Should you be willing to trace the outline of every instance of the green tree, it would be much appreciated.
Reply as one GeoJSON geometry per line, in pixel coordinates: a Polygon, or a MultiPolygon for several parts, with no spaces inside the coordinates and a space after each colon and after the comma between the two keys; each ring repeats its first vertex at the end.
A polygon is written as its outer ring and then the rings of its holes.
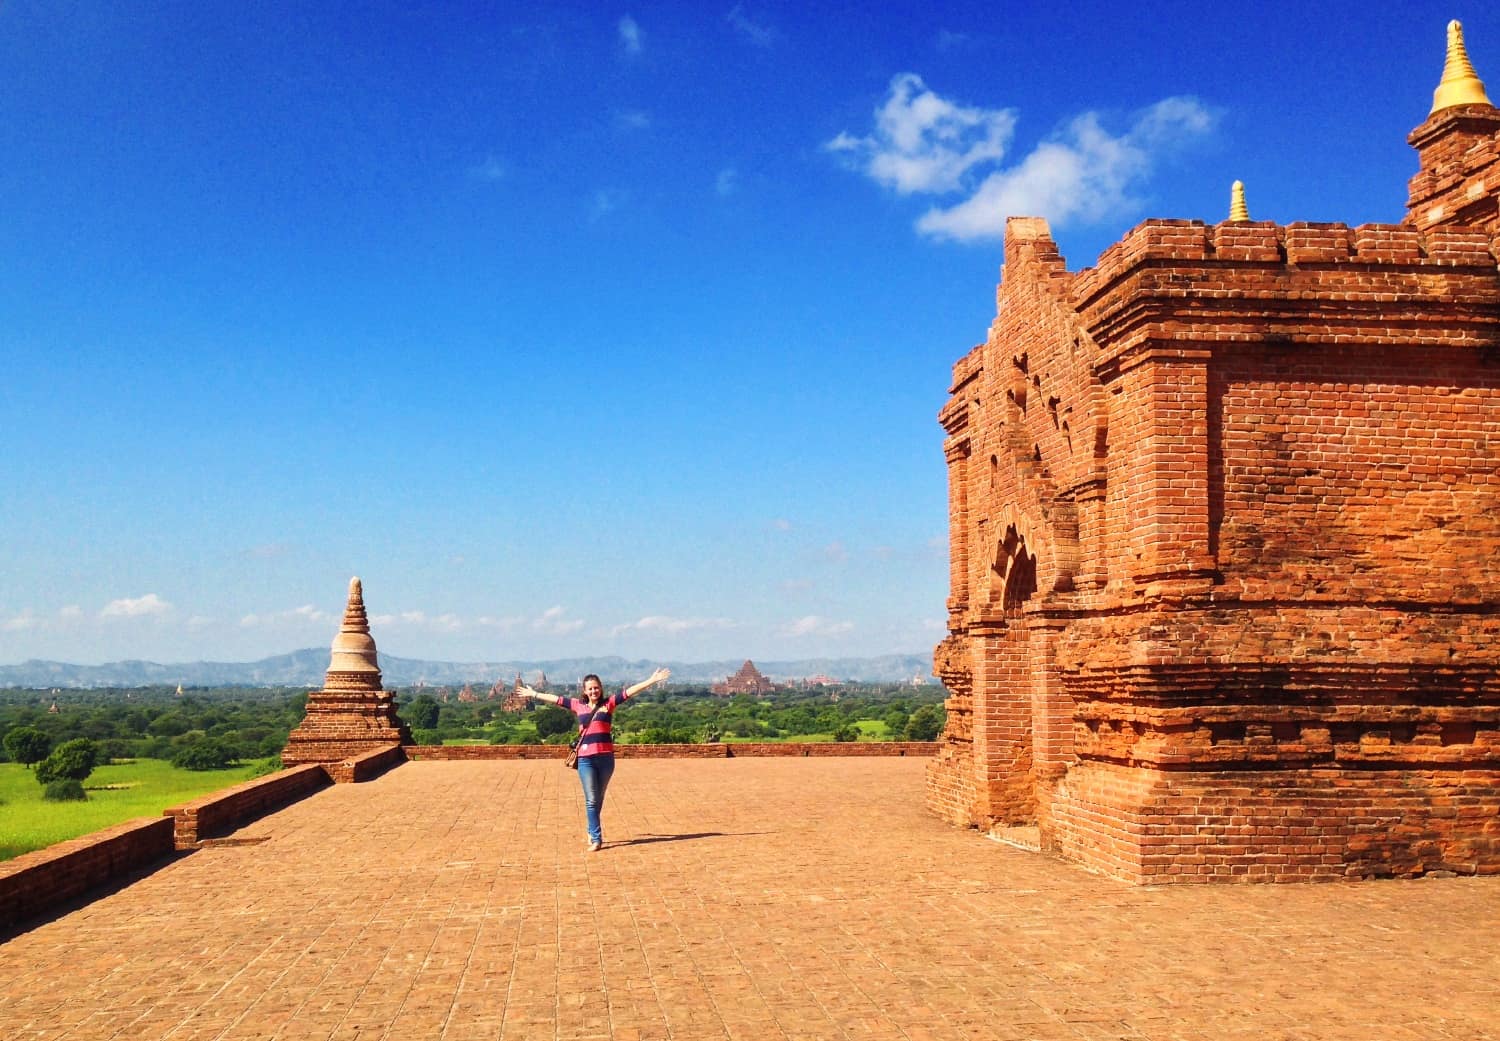
{"type": "Polygon", "coordinates": [[[945,721],[941,708],[933,705],[923,705],[913,712],[905,729],[905,739],[911,741],[934,741],[941,731],[945,721]]]}
{"type": "Polygon", "coordinates": [[[51,751],[52,742],[50,737],[38,729],[28,726],[16,726],[7,731],[3,740],[3,746],[8,758],[29,768],[45,759],[51,751]]]}
{"type": "Polygon", "coordinates": [[[43,793],[44,800],[51,801],[87,801],[88,797],[80,781],[72,779],[59,779],[46,784],[43,793]]]}
{"type": "Polygon", "coordinates": [[[172,758],[172,764],[179,768],[195,771],[202,771],[224,769],[232,765],[236,757],[231,749],[214,737],[192,743],[181,750],[172,758]]]}
{"type": "Polygon", "coordinates": [[[95,743],[85,738],[79,738],[59,744],[36,769],[37,780],[45,786],[56,780],[68,779],[83,782],[92,772],[98,761],[98,750],[95,743]]]}
{"type": "Polygon", "coordinates": [[[568,711],[558,706],[549,705],[536,712],[533,719],[538,736],[544,739],[551,736],[568,732],[572,730],[575,724],[575,717],[568,711]]]}
{"type": "Polygon", "coordinates": [[[408,704],[399,708],[398,713],[400,717],[410,728],[428,730],[436,727],[440,711],[440,704],[428,694],[422,694],[408,704]]]}

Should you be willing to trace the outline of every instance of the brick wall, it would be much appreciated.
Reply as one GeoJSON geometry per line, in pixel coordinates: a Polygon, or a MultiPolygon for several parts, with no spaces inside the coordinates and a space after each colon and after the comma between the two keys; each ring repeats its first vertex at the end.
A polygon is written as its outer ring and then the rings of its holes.
{"type": "Polygon", "coordinates": [[[174,854],[172,821],[165,818],[146,818],[129,822],[0,862],[0,937],[32,918],[101,886],[153,868],[174,854]]]}
{"type": "Polygon", "coordinates": [[[173,821],[176,848],[184,850],[197,848],[204,840],[224,835],[254,820],[316,791],[330,783],[329,773],[319,764],[291,767],[226,789],[163,812],[173,821]]]}
{"type": "Polygon", "coordinates": [[[1500,772],[1500,267],[1499,263],[1500,113],[1433,118],[1413,136],[1425,172],[1412,182],[1412,224],[1359,226],[1147,220],[1106,251],[1093,268],[1069,274],[1041,220],[1009,222],[997,313],[986,341],[958,361],[941,420],[950,487],[950,635],[935,651],[935,667],[950,689],[949,722],[928,777],[928,804],[947,820],[972,826],[1038,824],[1044,846],[1134,881],[1264,880],[1499,870],[1494,847],[1500,772]]]}

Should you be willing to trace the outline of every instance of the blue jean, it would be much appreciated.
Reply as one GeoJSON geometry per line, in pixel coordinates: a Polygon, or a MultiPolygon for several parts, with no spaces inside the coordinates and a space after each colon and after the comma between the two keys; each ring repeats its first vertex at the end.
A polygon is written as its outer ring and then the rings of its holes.
{"type": "Polygon", "coordinates": [[[610,754],[579,756],[577,772],[582,785],[585,803],[588,833],[591,842],[602,842],[602,830],[600,818],[608,785],[614,770],[614,756],[610,754]]]}

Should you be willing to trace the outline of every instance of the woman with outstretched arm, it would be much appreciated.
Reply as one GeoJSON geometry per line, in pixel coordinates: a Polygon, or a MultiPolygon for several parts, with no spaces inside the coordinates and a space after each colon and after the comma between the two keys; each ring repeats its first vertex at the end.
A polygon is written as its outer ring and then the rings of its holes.
{"type": "Polygon", "coordinates": [[[573,713],[577,718],[580,729],[577,745],[577,767],[585,802],[589,851],[598,851],[603,845],[601,814],[607,788],[614,769],[612,734],[613,711],[626,700],[667,679],[670,675],[669,669],[659,668],[649,678],[607,698],[600,677],[595,674],[586,675],[583,684],[583,700],[555,695],[523,686],[518,691],[524,697],[551,702],[573,713]]]}

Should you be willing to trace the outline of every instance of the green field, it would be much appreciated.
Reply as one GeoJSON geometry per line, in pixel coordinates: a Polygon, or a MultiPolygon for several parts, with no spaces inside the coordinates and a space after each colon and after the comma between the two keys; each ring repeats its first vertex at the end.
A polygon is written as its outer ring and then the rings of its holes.
{"type": "Polygon", "coordinates": [[[97,767],[84,783],[89,797],[87,802],[49,802],[42,800],[42,787],[27,768],[16,764],[0,764],[0,861],[139,817],[158,816],[167,808],[247,780],[265,769],[259,761],[224,770],[197,772],[175,768],[165,761],[141,759],[97,767]]]}

